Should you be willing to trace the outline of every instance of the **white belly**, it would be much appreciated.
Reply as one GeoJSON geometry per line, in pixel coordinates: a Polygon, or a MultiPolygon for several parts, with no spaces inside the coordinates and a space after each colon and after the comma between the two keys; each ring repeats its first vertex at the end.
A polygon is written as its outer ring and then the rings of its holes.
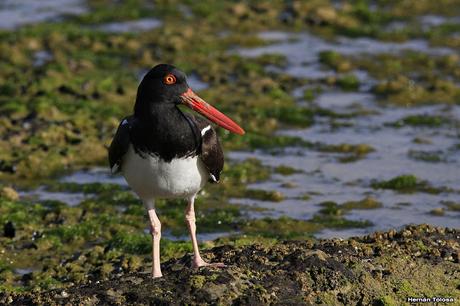
{"type": "Polygon", "coordinates": [[[129,185],[140,198],[144,200],[152,200],[156,198],[186,198],[194,195],[204,186],[208,179],[209,174],[201,160],[197,156],[193,157],[174,159],[170,162],[166,162],[154,156],[148,155],[144,158],[135,153],[132,144],[124,158],[122,166],[122,173],[129,185]]]}

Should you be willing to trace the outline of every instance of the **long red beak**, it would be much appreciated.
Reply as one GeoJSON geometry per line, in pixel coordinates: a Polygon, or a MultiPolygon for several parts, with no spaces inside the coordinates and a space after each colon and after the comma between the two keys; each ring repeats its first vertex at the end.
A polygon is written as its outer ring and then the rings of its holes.
{"type": "Polygon", "coordinates": [[[234,133],[241,135],[245,134],[245,131],[231,119],[209,104],[202,99],[197,95],[189,88],[186,92],[181,95],[182,100],[185,105],[201,114],[213,122],[226,129],[234,133]]]}

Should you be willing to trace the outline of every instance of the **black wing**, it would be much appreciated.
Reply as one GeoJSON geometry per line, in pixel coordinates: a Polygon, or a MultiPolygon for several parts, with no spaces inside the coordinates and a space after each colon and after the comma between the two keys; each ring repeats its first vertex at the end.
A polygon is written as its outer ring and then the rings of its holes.
{"type": "Polygon", "coordinates": [[[200,134],[201,138],[201,144],[200,157],[203,162],[210,173],[210,182],[214,183],[218,182],[220,178],[220,174],[223,169],[224,163],[224,156],[222,148],[216,132],[212,126],[210,122],[205,119],[200,117],[190,116],[198,130],[200,134]]]}
{"type": "Polygon", "coordinates": [[[130,130],[132,125],[133,117],[129,116],[124,118],[121,122],[109,148],[108,156],[109,160],[110,168],[112,173],[118,173],[121,169],[121,165],[123,156],[127,153],[130,143],[130,130]]]}

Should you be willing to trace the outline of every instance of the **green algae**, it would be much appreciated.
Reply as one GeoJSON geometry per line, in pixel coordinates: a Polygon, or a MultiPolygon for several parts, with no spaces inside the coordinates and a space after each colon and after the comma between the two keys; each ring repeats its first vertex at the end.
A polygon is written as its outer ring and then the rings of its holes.
{"type": "MultiPolygon", "coordinates": [[[[79,282],[86,281],[82,274],[88,273],[88,269],[106,278],[114,268],[112,264],[106,263],[123,254],[128,257],[127,269],[137,269],[140,256],[144,256],[151,251],[151,236],[142,232],[145,223],[145,215],[121,217],[111,206],[104,206],[103,202],[96,206],[90,206],[81,205],[74,207],[32,205],[28,203],[5,201],[1,199],[1,217],[0,224],[4,224],[8,220],[12,220],[16,229],[16,236],[12,239],[0,237],[1,252],[0,257],[2,264],[0,271],[0,277],[8,288],[37,288],[46,289],[59,287],[70,281],[79,282]],[[59,261],[76,255],[77,249],[83,249],[91,257],[98,255],[97,263],[84,257],[82,263],[68,264],[64,274],[60,269],[59,261]],[[31,274],[28,283],[21,283],[21,276],[13,274],[13,269],[31,266],[38,270],[31,274]],[[18,252],[14,259],[9,255],[18,252]],[[32,211],[33,207],[41,211],[32,211]],[[80,206],[86,207],[84,211],[80,206]]],[[[190,243],[173,243],[165,239],[163,243],[162,253],[165,259],[182,254],[191,250],[190,243]]]]}
{"type": "MultiPolygon", "coordinates": [[[[196,305],[203,304],[216,304],[229,305],[237,303],[245,305],[282,303],[309,304],[321,303],[332,305],[362,303],[372,305],[402,305],[407,303],[407,296],[450,297],[456,300],[459,296],[457,290],[459,276],[455,269],[459,261],[450,255],[458,251],[458,230],[439,228],[424,225],[406,227],[400,231],[391,230],[357,238],[314,241],[286,241],[263,244],[217,246],[203,252],[203,258],[217,262],[224,261],[228,266],[224,269],[204,268],[196,270],[186,266],[191,259],[190,254],[163,263],[164,278],[155,282],[142,270],[124,270],[124,264],[130,261],[114,253],[109,265],[99,264],[92,276],[99,275],[102,269],[121,268],[117,277],[99,279],[91,278],[92,282],[82,286],[78,284],[65,288],[65,296],[62,288],[43,292],[10,292],[0,295],[0,302],[11,300],[21,303],[56,302],[56,297],[69,304],[80,304],[97,296],[99,303],[120,303],[134,305],[152,302],[166,304],[176,303],[196,305]],[[432,252],[442,245],[443,252],[432,252]]],[[[91,258],[89,253],[82,253],[81,258],[91,258]]]]}
{"type": "Polygon", "coordinates": [[[238,163],[226,164],[224,170],[225,176],[223,180],[222,185],[210,185],[209,187],[216,187],[223,188],[220,186],[229,187],[225,189],[231,189],[237,185],[239,186],[243,184],[252,183],[262,180],[267,179],[270,175],[270,171],[267,166],[263,166],[261,162],[257,159],[253,158],[250,158],[238,163]]]}
{"type": "Polygon", "coordinates": [[[367,144],[349,144],[345,143],[339,144],[329,144],[317,143],[315,147],[316,147],[318,151],[322,152],[335,153],[339,153],[343,155],[338,157],[339,162],[353,162],[366,157],[370,153],[376,151],[373,147],[367,144]]]}
{"type": "MultiPolygon", "coordinates": [[[[106,278],[118,267],[111,261],[120,254],[135,256],[133,260],[149,261],[148,255],[151,251],[151,236],[143,231],[148,227],[145,211],[141,203],[132,193],[124,188],[110,184],[96,183],[84,184],[51,182],[45,186],[49,191],[68,192],[81,192],[91,196],[72,208],[58,201],[44,201],[40,203],[33,203],[5,197],[0,198],[0,224],[13,221],[16,231],[15,239],[0,238],[0,245],[9,251],[0,255],[0,259],[9,262],[9,253],[15,250],[22,250],[13,263],[8,265],[8,269],[2,269],[1,279],[5,281],[8,288],[40,288],[45,289],[60,287],[70,281],[78,283],[86,281],[84,275],[90,271],[99,277],[106,278]],[[85,262],[69,267],[65,279],[59,267],[59,262],[72,256],[79,250],[89,251],[103,247],[105,256],[100,256],[96,264],[85,262]],[[30,266],[36,267],[37,271],[31,274],[27,283],[21,282],[21,276],[14,273],[14,269],[30,266]],[[52,253],[54,255],[43,262],[42,257],[52,253]],[[50,271],[48,267],[57,267],[50,271]]],[[[282,194],[246,188],[241,182],[249,183],[268,178],[271,169],[264,166],[255,158],[236,163],[228,163],[225,168],[226,175],[219,186],[213,186],[198,197],[196,201],[197,216],[197,225],[200,233],[211,232],[240,231],[246,224],[244,211],[249,209],[228,203],[228,198],[236,193],[255,198],[279,201],[282,194]]],[[[188,236],[184,213],[186,203],[182,200],[156,200],[156,206],[164,231],[175,236],[188,236]]],[[[164,260],[182,255],[192,250],[190,241],[179,242],[162,239],[162,256],[164,260]]]]}
{"type": "Polygon", "coordinates": [[[152,248],[151,235],[140,233],[135,233],[123,232],[119,231],[121,232],[116,233],[112,239],[108,242],[110,248],[120,249],[124,252],[135,254],[142,254],[140,255],[150,254],[152,248]]]}
{"type": "Polygon", "coordinates": [[[364,228],[373,225],[369,220],[350,220],[344,217],[353,209],[376,209],[382,207],[381,203],[371,197],[367,197],[358,201],[349,201],[342,204],[338,204],[335,202],[329,201],[323,202],[319,204],[322,208],[308,221],[322,228],[364,228]]]}
{"type": "Polygon", "coordinates": [[[320,225],[307,221],[300,220],[296,220],[288,217],[282,217],[278,219],[271,219],[267,218],[249,221],[243,226],[244,232],[254,236],[256,234],[264,237],[273,238],[287,238],[292,239],[297,238],[309,238],[315,232],[322,228],[320,225]]]}
{"type": "Polygon", "coordinates": [[[331,145],[327,145],[319,144],[319,150],[325,152],[346,153],[351,153],[359,155],[364,155],[374,151],[376,149],[373,149],[370,145],[364,144],[355,144],[357,145],[352,144],[342,143],[343,144],[331,145]]]}
{"type": "Polygon", "coordinates": [[[263,135],[251,134],[251,135],[244,136],[248,138],[245,142],[248,143],[249,147],[252,148],[269,149],[273,148],[286,147],[312,147],[312,143],[309,142],[299,137],[286,136],[276,135],[275,136],[263,135]]]}
{"type": "Polygon", "coordinates": [[[276,243],[278,239],[272,236],[268,235],[260,235],[255,230],[253,235],[248,234],[240,235],[233,235],[225,237],[221,237],[213,241],[209,246],[228,245],[239,247],[254,244],[255,240],[259,244],[264,246],[269,247],[276,243]]]}
{"type": "Polygon", "coordinates": [[[408,155],[411,158],[415,160],[419,160],[424,162],[437,163],[445,161],[445,159],[443,155],[443,152],[435,151],[427,151],[409,150],[408,155]]]}
{"type": "Polygon", "coordinates": [[[453,211],[460,211],[460,203],[455,202],[451,201],[444,201],[440,203],[447,207],[448,210],[453,211]]]}
{"type": "Polygon", "coordinates": [[[329,50],[328,51],[324,51],[320,52],[319,57],[320,62],[332,69],[333,69],[339,72],[347,72],[351,70],[352,68],[350,61],[349,61],[343,57],[340,53],[339,53],[335,51],[329,50]]]}
{"type": "Polygon", "coordinates": [[[405,117],[400,120],[399,120],[392,125],[396,127],[409,126],[418,126],[435,127],[439,127],[443,125],[443,124],[447,124],[449,121],[448,119],[440,116],[431,116],[427,114],[422,114],[424,115],[413,115],[405,117]]]}
{"type": "Polygon", "coordinates": [[[363,199],[358,201],[349,201],[342,204],[341,207],[344,209],[375,209],[380,208],[382,207],[382,203],[371,197],[367,197],[363,199]]]}
{"type": "Polygon", "coordinates": [[[284,165],[280,165],[274,169],[275,172],[283,175],[286,176],[294,174],[301,172],[300,170],[284,165]]]}
{"type": "Polygon", "coordinates": [[[369,220],[350,220],[343,217],[349,207],[342,208],[342,206],[334,202],[324,202],[319,204],[323,207],[318,213],[314,215],[310,222],[312,222],[323,225],[327,228],[363,228],[371,226],[372,224],[369,220]]]}
{"type": "Polygon", "coordinates": [[[354,75],[352,74],[348,74],[337,79],[336,82],[337,84],[342,90],[347,91],[357,91],[360,85],[359,79],[354,75]]]}
{"type": "Polygon", "coordinates": [[[312,102],[315,98],[321,91],[322,90],[316,89],[305,89],[303,93],[303,98],[305,101],[312,102]]]}
{"type": "Polygon", "coordinates": [[[385,182],[376,183],[375,182],[373,186],[376,188],[392,189],[399,190],[403,190],[412,189],[416,188],[417,184],[417,178],[413,175],[402,175],[385,182]]]}
{"type": "Polygon", "coordinates": [[[409,116],[402,119],[402,121],[405,125],[420,126],[424,126],[437,127],[441,125],[446,122],[446,118],[443,118],[438,116],[418,115],[412,115],[414,116],[409,116]]]}
{"type": "Polygon", "coordinates": [[[436,208],[432,209],[429,213],[432,215],[437,216],[444,216],[445,214],[444,208],[436,208]]]}
{"type": "Polygon", "coordinates": [[[421,51],[407,51],[401,54],[382,53],[374,55],[364,56],[357,58],[351,57],[350,60],[360,68],[368,71],[374,77],[378,79],[395,78],[404,76],[407,77],[418,75],[422,81],[434,81],[442,77],[450,76],[457,79],[458,58],[455,54],[441,55],[437,56],[428,54],[421,51]]]}
{"type": "Polygon", "coordinates": [[[408,174],[406,175],[401,175],[393,178],[387,181],[375,181],[371,183],[371,187],[378,189],[390,189],[395,190],[401,192],[409,192],[407,193],[416,192],[424,192],[428,193],[437,194],[441,192],[448,192],[452,190],[444,187],[435,187],[429,184],[429,182],[420,180],[414,175],[408,174]]]}
{"type": "Polygon", "coordinates": [[[457,103],[460,92],[457,86],[453,82],[446,80],[440,80],[427,86],[420,84],[416,84],[411,80],[405,77],[399,77],[394,81],[384,81],[380,83],[374,88],[374,92],[386,100],[395,104],[404,105],[429,104],[442,103],[450,104],[457,103]],[[428,90],[431,86],[432,90],[428,90]]]}
{"type": "Polygon", "coordinates": [[[313,124],[313,114],[310,109],[281,107],[279,108],[271,109],[267,110],[267,114],[266,116],[270,117],[274,117],[278,119],[282,123],[303,127],[307,127],[313,124]]]}
{"type": "Polygon", "coordinates": [[[247,189],[242,196],[246,198],[257,199],[264,201],[281,202],[284,198],[283,194],[281,192],[277,191],[269,191],[257,189],[247,189]]]}
{"type": "MultiPolygon", "coordinates": [[[[105,280],[114,270],[135,271],[142,266],[139,262],[148,262],[151,249],[151,236],[144,231],[148,224],[141,203],[126,204],[127,210],[118,210],[117,206],[123,206],[123,196],[120,201],[109,197],[107,192],[102,192],[76,206],[69,207],[59,202],[50,202],[44,205],[1,199],[0,212],[0,225],[12,220],[16,229],[15,239],[0,238],[0,245],[8,251],[0,254],[0,260],[3,264],[0,276],[9,292],[14,287],[21,288],[50,289],[65,286],[68,282],[79,283],[87,281],[87,272],[105,280]],[[21,283],[21,276],[13,272],[15,268],[27,267],[32,264],[37,270],[30,275],[27,282],[21,283]],[[8,263],[10,251],[23,249],[12,263],[8,263]],[[124,257],[128,258],[124,268],[119,268],[124,257]],[[75,255],[79,258],[77,262],[70,261],[75,255]],[[68,261],[63,268],[58,263],[64,261],[68,261]],[[81,251],[85,255],[78,255],[81,251]],[[47,255],[53,253],[52,257],[47,255]]],[[[241,218],[241,209],[236,206],[213,201],[214,195],[205,193],[196,200],[198,232],[236,230],[242,233],[231,238],[221,239],[201,247],[208,247],[218,244],[231,243],[235,245],[243,245],[258,240],[270,244],[274,239],[309,239],[313,233],[332,225],[338,227],[363,226],[359,223],[341,219],[328,220],[316,218],[304,221],[289,218],[252,220],[241,218]]],[[[156,204],[164,232],[187,236],[184,216],[185,202],[178,200],[159,200],[156,204]]],[[[191,251],[190,241],[177,242],[162,238],[161,253],[164,260],[182,255],[191,251]]],[[[236,165],[231,170],[240,177],[247,168],[236,165]]],[[[260,172],[245,179],[252,181],[261,176],[260,172]]],[[[247,165],[257,166],[254,161],[246,161],[247,165]]],[[[118,193],[129,193],[119,189],[118,193]]]]}
{"type": "Polygon", "coordinates": [[[340,216],[344,214],[344,212],[339,206],[337,203],[331,201],[327,201],[327,202],[320,203],[319,205],[323,207],[319,212],[320,214],[328,216],[340,216]]]}
{"type": "MultiPolygon", "coordinates": [[[[379,83],[373,87],[373,92],[379,96],[382,103],[391,103],[402,106],[426,104],[457,104],[460,93],[458,88],[455,84],[459,79],[459,62],[458,57],[454,54],[436,56],[421,52],[412,51],[396,55],[394,54],[383,54],[355,57],[349,57],[355,67],[366,70],[373,77],[379,80],[379,83]]],[[[409,118],[407,124],[409,124],[423,118],[409,118]]]]}

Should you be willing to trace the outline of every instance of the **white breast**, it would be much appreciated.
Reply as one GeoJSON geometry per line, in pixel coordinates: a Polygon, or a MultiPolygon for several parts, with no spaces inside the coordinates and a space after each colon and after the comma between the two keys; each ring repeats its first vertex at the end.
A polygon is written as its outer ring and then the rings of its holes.
{"type": "Polygon", "coordinates": [[[140,198],[144,200],[151,200],[157,198],[186,198],[195,195],[205,184],[209,176],[209,174],[202,162],[197,156],[191,157],[174,159],[170,162],[166,162],[155,156],[147,155],[143,158],[135,153],[132,144],[124,158],[122,166],[122,173],[129,185],[140,198]]]}

